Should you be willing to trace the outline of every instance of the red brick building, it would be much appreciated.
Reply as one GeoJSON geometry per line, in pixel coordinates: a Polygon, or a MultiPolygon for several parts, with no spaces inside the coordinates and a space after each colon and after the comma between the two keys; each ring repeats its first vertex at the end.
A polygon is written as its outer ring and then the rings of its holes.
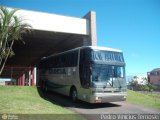
{"type": "Polygon", "coordinates": [[[160,91],[160,68],[155,68],[157,69],[154,69],[151,71],[147,73],[148,78],[148,82],[152,84],[157,86],[160,91]]]}

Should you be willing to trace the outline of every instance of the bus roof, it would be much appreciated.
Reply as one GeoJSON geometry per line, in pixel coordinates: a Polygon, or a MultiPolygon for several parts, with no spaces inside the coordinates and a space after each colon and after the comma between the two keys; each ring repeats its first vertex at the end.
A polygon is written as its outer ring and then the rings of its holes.
{"type": "MultiPolygon", "coordinates": [[[[121,50],[107,47],[94,46],[85,46],[91,48],[92,49],[99,50],[103,50],[116,52],[123,52],[121,50]]],[[[83,48],[83,47],[82,46],[82,48],[83,48]]]]}
{"type": "Polygon", "coordinates": [[[93,46],[81,46],[83,47],[79,47],[65,51],[64,52],[56,53],[46,57],[44,57],[40,60],[45,59],[46,59],[46,58],[58,55],[68,52],[69,52],[81,49],[89,48],[95,50],[103,50],[108,51],[119,52],[123,52],[121,50],[107,47],[93,46]]]}
{"type": "MultiPolygon", "coordinates": [[[[109,51],[118,52],[122,52],[122,50],[111,48],[107,47],[93,46],[81,46],[83,47],[79,47],[69,50],[68,51],[74,51],[75,50],[89,48],[95,50],[102,50],[109,51]]],[[[67,52],[67,51],[66,51],[66,52],[67,52]]]]}

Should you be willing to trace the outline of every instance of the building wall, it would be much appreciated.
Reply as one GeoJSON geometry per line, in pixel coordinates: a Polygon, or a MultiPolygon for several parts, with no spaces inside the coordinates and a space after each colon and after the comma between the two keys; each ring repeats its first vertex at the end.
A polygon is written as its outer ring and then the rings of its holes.
{"type": "Polygon", "coordinates": [[[148,73],[148,76],[149,82],[155,85],[160,85],[160,71],[152,71],[148,73]]]}
{"type": "Polygon", "coordinates": [[[21,17],[26,20],[25,21],[31,25],[33,29],[38,30],[51,31],[55,32],[70,33],[86,35],[89,35],[87,28],[87,23],[88,25],[87,19],[74,17],[67,16],[55,14],[51,13],[53,14],[48,13],[40,12],[25,10],[18,10],[16,13],[17,16],[21,17]]]}
{"type": "Polygon", "coordinates": [[[150,76],[150,83],[157,85],[160,85],[160,75],[158,76],[150,76]]]}

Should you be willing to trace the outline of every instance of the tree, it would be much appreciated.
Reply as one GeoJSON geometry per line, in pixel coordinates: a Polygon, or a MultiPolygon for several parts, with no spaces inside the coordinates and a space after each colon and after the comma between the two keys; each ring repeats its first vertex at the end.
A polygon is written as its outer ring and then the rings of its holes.
{"type": "Polygon", "coordinates": [[[133,76],[133,80],[137,81],[138,77],[137,76],[133,76]]]}
{"type": "Polygon", "coordinates": [[[144,84],[148,84],[148,80],[147,77],[143,77],[142,79],[144,84]]]}
{"type": "Polygon", "coordinates": [[[20,40],[24,42],[22,39],[22,36],[30,31],[31,26],[28,24],[24,22],[24,20],[17,16],[15,14],[18,9],[8,10],[6,7],[0,6],[0,74],[1,76],[4,67],[8,58],[13,56],[14,55],[14,51],[13,51],[12,47],[15,41],[16,41],[20,40]]]}
{"type": "Polygon", "coordinates": [[[149,91],[151,89],[147,86],[149,85],[143,85],[142,88],[143,91],[149,91]]]}
{"type": "Polygon", "coordinates": [[[149,87],[149,91],[151,91],[151,92],[155,90],[156,90],[157,87],[154,85],[150,83],[148,83],[147,86],[149,87]]]}
{"type": "Polygon", "coordinates": [[[129,82],[129,85],[132,90],[140,90],[140,86],[141,87],[139,83],[138,84],[138,79],[140,79],[136,76],[133,76],[132,80],[129,82]]]}
{"type": "Polygon", "coordinates": [[[130,80],[130,85],[135,87],[138,86],[138,81],[136,80],[132,80],[131,82],[130,80]]]}

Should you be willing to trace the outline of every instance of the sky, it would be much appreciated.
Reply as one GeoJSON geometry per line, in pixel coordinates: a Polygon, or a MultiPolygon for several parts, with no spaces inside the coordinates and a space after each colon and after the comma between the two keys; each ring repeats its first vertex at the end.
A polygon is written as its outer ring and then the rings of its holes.
{"type": "Polygon", "coordinates": [[[126,64],[126,73],[128,76],[133,75],[146,75],[148,71],[150,71],[155,68],[160,68],[160,0],[0,0],[0,5],[10,7],[43,12],[51,13],[69,16],[78,17],[83,17],[91,10],[96,12],[97,36],[98,47],[99,46],[109,47],[119,49],[123,51],[126,64]]]}

